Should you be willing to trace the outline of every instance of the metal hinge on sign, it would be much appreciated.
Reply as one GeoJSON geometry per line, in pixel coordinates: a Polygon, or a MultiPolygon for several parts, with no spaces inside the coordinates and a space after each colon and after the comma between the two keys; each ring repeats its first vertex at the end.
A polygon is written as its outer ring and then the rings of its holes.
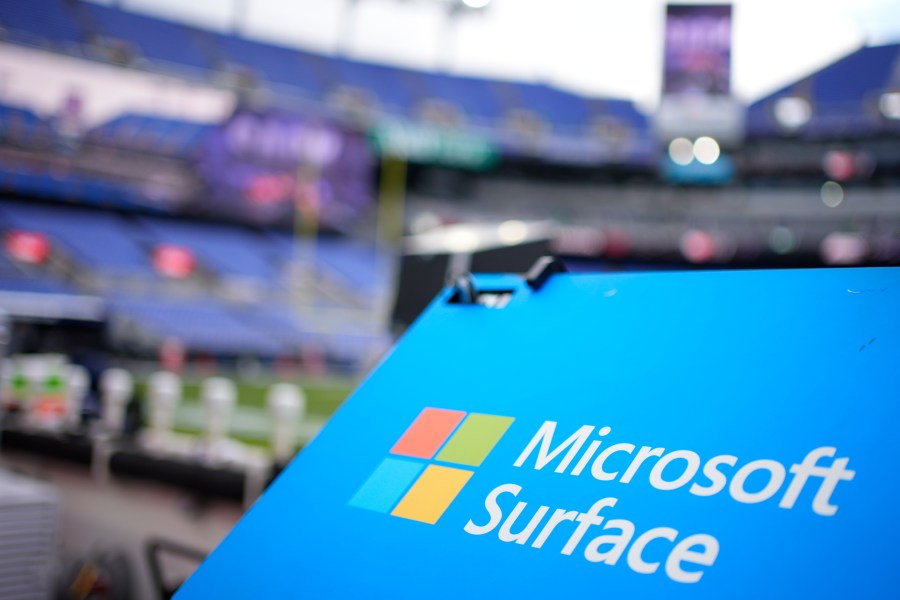
{"type": "Polygon", "coordinates": [[[512,297],[513,290],[509,289],[497,290],[484,290],[480,291],[476,288],[473,276],[467,273],[452,280],[451,284],[454,290],[450,298],[449,303],[454,304],[463,304],[478,305],[490,308],[502,308],[506,306],[512,297]]]}
{"type": "MultiPolygon", "coordinates": [[[[466,304],[479,305],[491,308],[503,308],[508,304],[515,290],[508,289],[494,290],[478,290],[472,275],[468,273],[453,279],[449,284],[454,288],[449,303],[454,304],[466,304]]],[[[553,274],[567,271],[565,265],[555,257],[545,256],[537,260],[525,276],[526,283],[535,291],[540,290],[553,274]]]]}

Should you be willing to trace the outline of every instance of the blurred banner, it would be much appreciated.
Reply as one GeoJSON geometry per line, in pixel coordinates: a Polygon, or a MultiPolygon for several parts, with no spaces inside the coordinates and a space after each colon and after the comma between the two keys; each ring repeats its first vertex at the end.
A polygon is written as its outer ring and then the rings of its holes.
{"type": "Polygon", "coordinates": [[[344,128],[331,121],[302,117],[296,114],[272,110],[256,111],[240,109],[206,138],[196,165],[198,175],[208,189],[208,194],[197,208],[198,212],[219,213],[261,224],[291,224],[296,212],[316,214],[323,227],[340,230],[350,226],[373,199],[374,158],[365,135],[344,128]]]}
{"type": "Polygon", "coordinates": [[[667,9],[665,43],[663,94],[729,95],[730,91],[731,23],[731,5],[668,5],[667,9]]]}
{"type": "Polygon", "coordinates": [[[491,142],[478,136],[455,129],[421,125],[407,122],[386,120],[374,128],[371,133],[372,141],[380,155],[401,158],[409,161],[477,170],[486,170],[496,165],[499,159],[499,151],[491,142]]]}

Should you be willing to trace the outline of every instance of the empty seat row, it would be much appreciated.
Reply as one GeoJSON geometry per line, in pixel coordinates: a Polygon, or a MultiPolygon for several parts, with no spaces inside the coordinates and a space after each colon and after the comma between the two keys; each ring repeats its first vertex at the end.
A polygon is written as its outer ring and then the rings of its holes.
{"type": "Polygon", "coordinates": [[[140,151],[151,151],[168,155],[187,156],[193,154],[213,126],[207,124],[145,115],[125,114],[98,126],[87,133],[86,140],[97,143],[108,144],[140,151]]]}
{"type": "Polygon", "coordinates": [[[30,33],[45,39],[66,43],[79,44],[85,41],[84,32],[70,10],[71,3],[64,0],[30,0],[21,2],[0,2],[0,24],[9,30],[15,40],[15,33],[30,33]]]}
{"type": "MultiPolygon", "coordinates": [[[[286,265],[295,257],[296,241],[287,233],[255,231],[242,226],[189,221],[146,216],[124,215],[113,212],[3,200],[0,204],[0,231],[20,230],[44,233],[68,255],[88,268],[107,275],[135,275],[155,277],[152,265],[152,252],[157,245],[164,244],[189,248],[204,269],[218,276],[237,277],[276,287],[287,275],[286,265]]],[[[317,241],[315,259],[319,273],[339,284],[350,293],[366,297],[386,284],[388,266],[375,252],[370,244],[347,239],[322,237],[317,241]]]]}
{"type": "Polygon", "coordinates": [[[274,338],[248,324],[229,312],[222,303],[212,298],[201,300],[180,301],[169,298],[140,298],[118,297],[110,300],[112,312],[120,318],[127,318],[157,339],[173,338],[181,340],[188,348],[223,354],[245,354],[278,355],[289,351],[289,346],[280,340],[274,338]]]}
{"type": "Polygon", "coordinates": [[[174,22],[146,17],[91,3],[85,3],[80,6],[87,11],[92,24],[96,27],[95,33],[123,40],[131,44],[146,58],[204,69],[209,68],[209,59],[204,53],[200,39],[203,34],[199,30],[174,22]]]}

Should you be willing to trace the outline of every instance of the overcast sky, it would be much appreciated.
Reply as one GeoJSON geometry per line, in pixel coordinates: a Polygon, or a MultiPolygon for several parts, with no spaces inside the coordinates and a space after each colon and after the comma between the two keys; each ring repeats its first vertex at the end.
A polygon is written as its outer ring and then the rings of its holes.
{"type": "MultiPolygon", "coordinates": [[[[441,69],[459,73],[550,83],[587,94],[630,98],[649,108],[655,103],[660,89],[665,0],[494,0],[486,11],[448,20],[439,0],[315,0],[100,0],[105,4],[116,3],[128,9],[186,21],[218,30],[231,29],[237,10],[242,12],[245,35],[325,53],[343,53],[357,58],[426,69],[441,69]]],[[[877,44],[900,41],[900,3],[895,0],[734,0],[733,93],[746,100],[754,100],[866,43],[877,44]]]]}

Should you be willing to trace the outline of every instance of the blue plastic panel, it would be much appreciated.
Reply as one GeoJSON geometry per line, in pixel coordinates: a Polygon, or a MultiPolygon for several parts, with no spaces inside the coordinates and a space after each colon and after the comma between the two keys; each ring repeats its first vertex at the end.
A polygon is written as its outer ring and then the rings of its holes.
{"type": "MultiPolygon", "coordinates": [[[[900,476],[896,451],[900,396],[900,269],[556,275],[536,293],[514,277],[478,278],[479,286],[515,289],[511,302],[503,309],[447,303],[447,290],[185,585],[177,598],[590,598],[858,598],[896,597],[900,588],[896,541],[900,533],[900,476]],[[460,469],[435,458],[419,461],[426,468],[394,509],[369,510],[352,505],[403,435],[426,407],[513,418],[506,428],[484,429],[496,442],[479,466],[460,469]]],[[[429,435],[416,428],[416,443],[429,435]]],[[[501,423],[481,416],[474,422],[501,423]]]]}

